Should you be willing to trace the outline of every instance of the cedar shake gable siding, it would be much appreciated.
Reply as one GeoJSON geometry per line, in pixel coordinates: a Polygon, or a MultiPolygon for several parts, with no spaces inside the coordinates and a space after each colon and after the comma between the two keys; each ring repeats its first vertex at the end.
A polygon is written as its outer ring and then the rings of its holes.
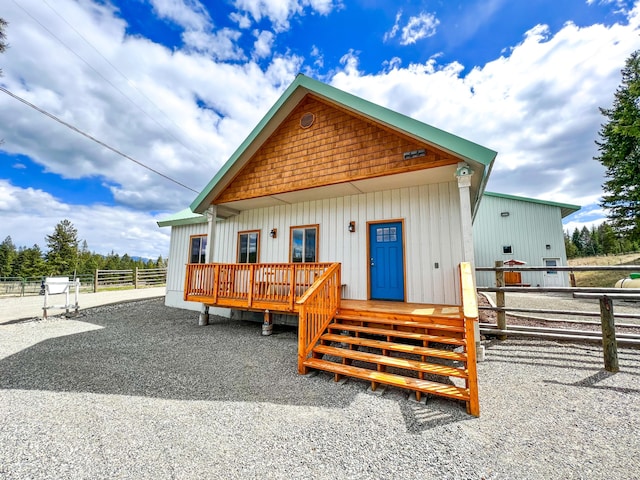
{"type": "Polygon", "coordinates": [[[416,140],[366,118],[323,100],[311,94],[307,94],[270,136],[213,202],[218,204],[352,181],[381,176],[455,164],[459,161],[457,157],[416,140]],[[313,124],[307,128],[301,128],[300,121],[306,113],[312,113],[315,117],[313,124]],[[425,156],[404,160],[403,153],[421,149],[427,151],[425,156]]]}

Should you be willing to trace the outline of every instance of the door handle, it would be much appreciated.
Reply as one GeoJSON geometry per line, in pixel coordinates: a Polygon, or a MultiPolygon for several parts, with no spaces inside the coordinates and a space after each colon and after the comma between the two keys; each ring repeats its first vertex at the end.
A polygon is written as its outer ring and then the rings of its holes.
{"type": "Polygon", "coordinates": [[[374,260],[373,257],[370,259],[370,266],[375,266],[374,260]]]}

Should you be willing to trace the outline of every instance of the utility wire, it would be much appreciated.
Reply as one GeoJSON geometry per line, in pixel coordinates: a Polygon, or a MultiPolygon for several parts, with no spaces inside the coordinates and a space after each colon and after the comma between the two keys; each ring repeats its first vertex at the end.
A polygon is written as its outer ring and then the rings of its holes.
{"type": "Polygon", "coordinates": [[[70,124],[64,121],[56,116],[20,97],[2,86],[0,86],[0,90],[8,95],[33,109],[54,120],[72,130],[100,145],[125,158],[154,173],[184,188],[196,193],[201,193],[196,190],[154,169],[101,141],[70,124]]]}
{"type": "MultiPolygon", "coordinates": [[[[18,7],[34,21],[38,24],[69,51],[84,63],[101,78],[124,97],[133,105],[139,109],[144,114],[162,128],[175,140],[184,146],[188,150],[195,154],[197,154],[191,148],[178,138],[156,119],[152,116],[133,100],[128,96],[118,87],[103,75],[86,60],[65,43],[48,28],[43,24],[21,5],[16,2],[16,0],[12,0],[14,4],[18,7]]],[[[80,34],[76,31],[84,40],[84,38],[80,34]]],[[[64,18],[62,19],[68,24],[64,18]]]]}

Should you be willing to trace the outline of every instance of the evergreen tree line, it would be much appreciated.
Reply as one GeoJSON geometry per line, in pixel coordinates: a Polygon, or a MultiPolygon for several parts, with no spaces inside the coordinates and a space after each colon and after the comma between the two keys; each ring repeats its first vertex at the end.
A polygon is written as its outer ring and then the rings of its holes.
{"type": "Polygon", "coordinates": [[[16,247],[9,235],[0,245],[0,277],[18,277],[67,276],[94,274],[96,269],[103,270],[125,270],[138,268],[142,269],[166,267],[167,263],[160,255],[156,261],[150,260],[133,259],[126,253],[121,256],[113,251],[106,256],[89,251],[86,240],[79,242],[76,229],[69,220],[64,220],[57,224],[52,235],[46,235],[47,249],[45,253],[36,243],[31,247],[16,247]]]}
{"type": "Polygon", "coordinates": [[[566,253],[568,258],[584,257],[600,255],[609,255],[636,252],[640,250],[640,242],[632,240],[630,236],[622,237],[618,236],[612,226],[609,223],[605,222],[597,227],[592,227],[590,231],[586,226],[581,229],[575,228],[571,235],[567,230],[565,233],[565,241],[566,253]]]}

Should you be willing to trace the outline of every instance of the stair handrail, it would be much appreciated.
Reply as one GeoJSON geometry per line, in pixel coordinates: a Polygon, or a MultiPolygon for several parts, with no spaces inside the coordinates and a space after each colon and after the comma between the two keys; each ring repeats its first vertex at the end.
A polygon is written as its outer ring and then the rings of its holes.
{"type": "Polygon", "coordinates": [[[477,417],[480,413],[479,402],[479,394],[477,378],[476,339],[476,331],[479,317],[478,312],[477,293],[473,274],[474,270],[469,262],[462,262],[459,267],[462,309],[462,313],[464,317],[465,333],[465,340],[467,359],[467,386],[470,398],[467,404],[468,413],[477,417]]]}
{"type": "Polygon", "coordinates": [[[341,294],[341,263],[334,263],[318,278],[297,302],[299,310],[298,349],[298,371],[302,374],[307,373],[304,362],[324,331],[335,316],[340,306],[341,294]]]}

